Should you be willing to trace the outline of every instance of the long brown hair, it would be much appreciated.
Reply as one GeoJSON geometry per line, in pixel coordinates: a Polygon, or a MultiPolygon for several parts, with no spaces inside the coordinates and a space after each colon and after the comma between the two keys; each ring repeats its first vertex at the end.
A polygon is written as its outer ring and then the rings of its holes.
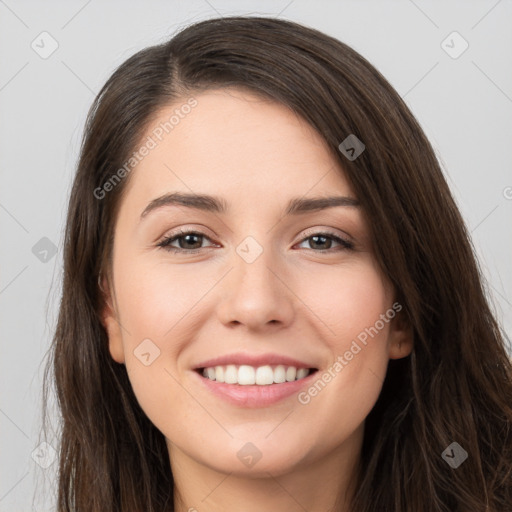
{"type": "Polygon", "coordinates": [[[512,367],[502,334],[487,301],[482,279],[465,225],[450,192],[430,143],[402,99],[373,66],[348,46],[320,32],[289,21],[260,17],[231,17],[200,22],[186,28],[168,42],[139,51],[119,67],[103,87],[90,110],[69,205],[65,237],[62,300],[50,358],[62,417],[58,499],[58,511],[173,511],[173,481],[165,439],[139,407],[125,369],[110,357],[106,332],[101,323],[102,295],[98,283],[99,274],[110,275],[113,226],[129,174],[101,199],[94,191],[102,188],[128,160],[159,108],[211,88],[241,87],[289,107],[321,134],[347,176],[366,214],[378,263],[391,281],[414,335],[414,347],[410,357],[391,361],[379,399],[366,420],[360,469],[352,512],[416,512],[473,511],[501,512],[512,509],[512,367]],[[351,133],[367,146],[358,158],[349,161],[337,147],[351,133]],[[452,468],[440,454],[455,441],[469,456],[458,468],[452,468]]]}

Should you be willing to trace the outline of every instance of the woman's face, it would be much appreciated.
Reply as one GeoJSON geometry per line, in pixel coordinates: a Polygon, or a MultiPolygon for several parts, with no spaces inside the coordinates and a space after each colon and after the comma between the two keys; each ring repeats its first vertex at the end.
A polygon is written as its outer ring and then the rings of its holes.
{"type": "Polygon", "coordinates": [[[277,475],[332,457],[359,453],[365,419],[379,396],[389,360],[410,354],[410,336],[398,325],[393,290],[375,262],[368,226],[351,187],[319,134],[285,107],[233,89],[211,91],[194,96],[198,103],[158,140],[153,130],[172,116],[181,103],[162,110],[142,140],[153,137],[155,144],[133,169],[118,215],[113,248],[113,285],[104,314],[112,358],[125,364],[135,395],[151,422],[166,436],[172,462],[181,459],[224,472],[277,475]],[[186,196],[215,196],[215,200],[187,199],[189,205],[171,201],[171,193],[186,196]],[[310,199],[344,197],[323,207],[311,208],[310,199]]]}

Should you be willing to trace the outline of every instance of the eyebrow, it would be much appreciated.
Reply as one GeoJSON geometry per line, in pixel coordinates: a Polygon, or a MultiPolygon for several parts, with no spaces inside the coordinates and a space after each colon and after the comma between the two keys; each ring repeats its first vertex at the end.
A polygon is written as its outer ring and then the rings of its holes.
{"type": "MultiPolygon", "coordinates": [[[[140,216],[142,221],[149,213],[165,206],[182,206],[212,213],[225,214],[228,210],[228,203],[223,199],[215,196],[200,194],[177,192],[163,195],[151,201],[146,207],[140,216]]],[[[357,199],[345,196],[333,196],[329,197],[303,198],[294,198],[290,200],[285,211],[285,215],[296,215],[314,211],[318,211],[329,208],[341,206],[350,207],[359,207],[360,203],[357,199]]]]}

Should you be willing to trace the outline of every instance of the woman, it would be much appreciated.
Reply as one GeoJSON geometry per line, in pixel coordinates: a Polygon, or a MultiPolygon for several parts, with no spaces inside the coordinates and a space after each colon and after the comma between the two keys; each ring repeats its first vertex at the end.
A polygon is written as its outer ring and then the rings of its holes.
{"type": "Polygon", "coordinates": [[[69,206],[65,244],[63,294],[53,348],[53,365],[63,421],[58,505],[60,511],[266,510],[351,511],[503,511],[512,509],[512,370],[500,329],[488,306],[469,237],[428,140],[399,95],[367,61],[340,41],[292,22],[266,18],[234,17],[200,22],[185,29],[168,42],[139,52],[122,64],[103,87],[90,112],[69,206]]]}

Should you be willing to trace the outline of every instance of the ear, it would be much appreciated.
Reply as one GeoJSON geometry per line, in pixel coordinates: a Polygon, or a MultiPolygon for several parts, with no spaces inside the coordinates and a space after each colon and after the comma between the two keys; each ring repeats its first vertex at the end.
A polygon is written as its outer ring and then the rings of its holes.
{"type": "Polygon", "coordinates": [[[413,346],[413,330],[403,311],[398,311],[395,317],[390,321],[389,346],[389,359],[398,359],[406,357],[411,353],[413,346]]]}
{"type": "Polygon", "coordinates": [[[103,299],[102,303],[101,322],[107,333],[110,353],[113,360],[119,363],[125,363],[125,358],[122,337],[121,327],[118,321],[118,317],[116,309],[113,305],[114,303],[110,285],[106,277],[100,275],[98,282],[101,295],[103,299]]]}

